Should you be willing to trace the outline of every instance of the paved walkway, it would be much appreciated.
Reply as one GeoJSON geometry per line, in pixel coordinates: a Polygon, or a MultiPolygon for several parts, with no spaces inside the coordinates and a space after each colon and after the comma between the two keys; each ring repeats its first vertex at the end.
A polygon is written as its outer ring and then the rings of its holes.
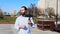
{"type": "MultiPolygon", "coordinates": [[[[17,32],[14,28],[14,26],[13,28],[14,24],[0,24],[0,34],[17,34],[17,32]]],[[[56,32],[48,31],[50,30],[44,31],[37,29],[37,27],[33,28],[31,28],[31,34],[60,34],[60,33],[56,32]]]]}

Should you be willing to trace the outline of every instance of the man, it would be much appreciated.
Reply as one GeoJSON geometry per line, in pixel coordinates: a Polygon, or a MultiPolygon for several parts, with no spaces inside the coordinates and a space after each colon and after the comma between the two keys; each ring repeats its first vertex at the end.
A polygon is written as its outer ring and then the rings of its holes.
{"type": "Polygon", "coordinates": [[[21,16],[19,16],[16,20],[15,25],[15,29],[19,30],[18,31],[18,34],[30,34],[30,26],[34,27],[34,23],[31,16],[30,20],[29,21],[29,17],[25,17],[25,16],[27,9],[25,6],[22,6],[20,12],[21,16]]]}

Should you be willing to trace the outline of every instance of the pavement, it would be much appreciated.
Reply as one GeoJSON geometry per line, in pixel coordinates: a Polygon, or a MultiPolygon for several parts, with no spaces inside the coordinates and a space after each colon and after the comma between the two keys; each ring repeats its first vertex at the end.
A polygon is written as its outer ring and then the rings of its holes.
{"type": "MultiPolygon", "coordinates": [[[[14,29],[14,24],[0,24],[0,34],[19,34],[16,32],[18,31],[14,29]]],[[[53,31],[48,30],[44,31],[39,29],[35,26],[35,28],[31,28],[31,34],[60,34],[60,33],[53,31]]]]}

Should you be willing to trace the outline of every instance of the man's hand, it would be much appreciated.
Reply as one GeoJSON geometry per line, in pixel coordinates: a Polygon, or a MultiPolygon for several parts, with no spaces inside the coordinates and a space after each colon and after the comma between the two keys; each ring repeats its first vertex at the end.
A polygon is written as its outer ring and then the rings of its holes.
{"type": "Polygon", "coordinates": [[[26,26],[22,24],[18,27],[22,29],[25,28],[26,28],[26,26]]]}
{"type": "Polygon", "coordinates": [[[32,26],[32,22],[29,20],[28,19],[28,24],[32,26]]]}

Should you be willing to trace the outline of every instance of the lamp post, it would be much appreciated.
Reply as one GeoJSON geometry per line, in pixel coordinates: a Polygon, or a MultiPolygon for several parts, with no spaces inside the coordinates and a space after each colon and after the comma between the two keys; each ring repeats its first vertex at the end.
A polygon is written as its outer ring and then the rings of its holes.
{"type": "Polygon", "coordinates": [[[56,26],[57,28],[58,18],[58,0],[56,0],[56,26]]]}

